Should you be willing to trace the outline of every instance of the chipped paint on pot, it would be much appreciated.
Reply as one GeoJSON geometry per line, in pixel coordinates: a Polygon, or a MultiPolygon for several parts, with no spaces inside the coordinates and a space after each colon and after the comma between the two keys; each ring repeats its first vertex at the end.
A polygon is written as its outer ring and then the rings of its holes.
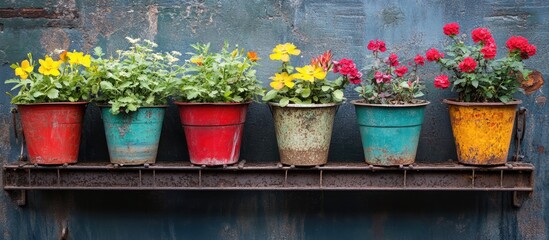
{"type": "Polygon", "coordinates": [[[332,103],[328,104],[289,104],[285,107],[280,107],[280,105],[275,103],[269,103],[274,118],[275,130],[280,156],[280,162],[287,165],[304,166],[311,166],[322,165],[327,163],[330,144],[335,113],[339,104],[332,103]]]}
{"type": "Polygon", "coordinates": [[[175,102],[178,107],[182,126],[184,130],[191,163],[198,165],[205,165],[210,166],[234,164],[239,161],[241,140],[248,107],[251,102],[239,103],[197,103],[175,102]]]}
{"type": "Polygon", "coordinates": [[[76,163],[78,158],[80,143],[83,118],[87,102],[59,102],[55,103],[19,104],[17,107],[21,118],[29,159],[31,163],[47,165],[56,165],[76,163]]]}
{"type": "Polygon", "coordinates": [[[414,163],[415,159],[424,116],[424,111],[429,102],[417,104],[397,105],[370,104],[362,103],[359,99],[351,102],[355,107],[358,122],[360,131],[365,161],[371,165],[389,166],[408,165],[414,163]]]}
{"type": "Polygon", "coordinates": [[[517,105],[521,104],[520,100],[504,103],[482,103],[460,102],[450,99],[445,99],[444,103],[448,104],[449,114],[459,162],[464,164],[477,165],[498,165],[505,164],[507,161],[510,143],[513,131],[517,105]]]}
{"type": "Polygon", "coordinates": [[[155,163],[162,127],[166,106],[145,107],[141,107],[136,111],[128,113],[122,112],[114,116],[110,111],[110,107],[106,106],[101,106],[101,110],[102,114],[109,153],[111,163],[129,165],[139,165],[147,163],[155,163]]]}

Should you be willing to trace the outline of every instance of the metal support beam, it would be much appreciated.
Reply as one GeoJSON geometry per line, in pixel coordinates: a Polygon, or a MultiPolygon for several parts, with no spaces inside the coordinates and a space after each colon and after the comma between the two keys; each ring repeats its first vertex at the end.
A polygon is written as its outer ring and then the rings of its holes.
{"type": "Polygon", "coordinates": [[[533,175],[534,165],[526,163],[510,163],[504,166],[490,167],[482,167],[466,166],[453,163],[435,164],[418,164],[400,167],[379,167],[357,163],[335,163],[310,168],[288,167],[273,163],[242,163],[230,166],[211,168],[196,166],[185,163],[159,163],[151,166],[121,167],[106,163],[83,163],[65,166],[38,166],[27,164],[10,163],[3,166],[4,190],[24,190],[31,189],[54,190],[90,190],[94,189],[109,190],[272,190],[391,190],[450,191],[492,191],[531,192],[534,188],[533,175]]]}

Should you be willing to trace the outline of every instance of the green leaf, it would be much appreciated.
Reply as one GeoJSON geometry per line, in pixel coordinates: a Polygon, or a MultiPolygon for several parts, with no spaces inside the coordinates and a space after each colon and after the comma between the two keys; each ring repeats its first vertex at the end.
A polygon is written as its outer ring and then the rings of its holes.
{"type": "Polygon", "coordinates": [[[301,94],[302,97],[305,98],[309,97],[311,93],[311,89],[307,88],[303,89],[303,90],[301,94]]]}
{"type": "Polygon", "coordinates": [[[265,96],[264,96],[262,100],[265,101],[269,101],[275,98],[276,97],[278,92],[275,90],[269,90],[271,91],[267,92],[265,96]]]}
{"type": "Polygon", "coordinates": [[[510,98],[507,96],[500,96],[499,99],[501,102],[506,103],[510,101],[510,98]]]}
{"type": "Polygon", "coordinates": [[[44,94],[44,93],[40,91],[37,91],[32,94],[35,98],[45,95],[44,94]]]}
{"type": "Polygon", "coordinates": [[[56,89],[50,89],[47,93],[48,98],[53,99],[57,99],[59,95],[59,91],[56,89]]]}
{"type": "Polygon", "coordinates": [[[107,81],[102,81],[100,82],[100,86],[102,89],[109,90],[113,90],[114,88],[112,84],[113,83],[111,83],[107,81]]]}
{"type": "Polygon", "coordinates": [[[281,99],[279,103],[281,107],[284,107],[288,105],[289,103],[289,98],[287,97],[285,97],[281,99]]]}
{"type": "Polygon", "coordinates": [[[330,90],[332,88],[329,86],[322,86],[321,89],[323,92],[326,92],[330,90]]]}
{"type": "Polygon", "coordinates": [[[338,89],[339,90],[336,90],[332,93],[333,97],[336,102],[340,102],[343,101],[343,97],[344,95],[342,91],[338,89]]]}
{"type": "Polygon", "coordinates": [[[478,80],[474,80],[470,83],[474,86],[472,87],[478,88],[479,82],[478,80]]]}

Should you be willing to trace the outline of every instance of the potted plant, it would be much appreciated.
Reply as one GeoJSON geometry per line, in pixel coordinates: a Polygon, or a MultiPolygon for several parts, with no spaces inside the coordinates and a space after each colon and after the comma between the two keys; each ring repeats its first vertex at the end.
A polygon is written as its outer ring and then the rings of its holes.
{"type": "Polygon", "coordinates": [[[331,51],[326,52],[319,56],[311,59],[310,65],[294,68],[290,62],[290,55],[298,56],[302,52],[290,43],[277,45],[270,56],[270,60],[281,61],[281,66],[272,78],[270,85],[273,89],[267,92],[262,101],[267,101],[272,110],[281,163],[286,165],[305,166],[323,165],[327,163],[334,118],[338,106],[344,99],[343,89],[350,82],[360,82],[361,74],[356,68],[352,60],[343,58],[339,61],[332,61],[331,51]],[[327,80],[327,73],[331,70],[341,75],[333,81],[327,80]]]}
{"type": "Polygon", "coordinates": [[[90,66],[91,56],[80,52],[74,52],[61,51],[59,59],[55,60],[49,56],[39,59],[37,65],[29,52],[28,59],[10,66],[15,70],[16,78],[8,80],[4,83],[16,83],[12,90],[20,88],[16,96],[8,93],[12,98],[11,103],[16,105],[21,118],[25,138],[30,162],[36,164],[52,165],[73,163],[77,162],[81,135],[81,128],[86,105],[90,95],[87,81],[82,75],[90,66]]]}
{"type": "Polygon", "coordinates": [[[408,64],[411,70],[404,64],[400,64],[398,54],[392,53],[387,57],[382,57],[382,53],[387,50],[385,42],[376,39],[369,42],[367,48],[372,51],[372,63],[365,68],[366,76],[360,86],[355,88],[362,99],[352,101],[355,107],[363,146],[365,161],[370,164],[383,166],[408,165],[414,163],[420,134],[424,116],[424,111],[429,102],[418,98],[423,96],[424,82],[419,77],[417,73],[419,67],[424,65],[424,57],[418,54],[414,57],[413,61],[408,64]]]}
{"type": "Polygon", "coordinates": [[[445,89],[452,85],[452,90],[458,93],[458,97],[454,99],[445,99],[444,102],[448,104],[452,128],[456,144],[459,163],[478,165],[491,165],[504,164],[507,160],[508,152],[513,129],[516,109],[521,101],[512,98],[517,91],[521,91],[521,79],[527,79],[531,71],[524,68],[523,61],[536,54],[536,47],[530,44],[526,38],[518,36],[512,36],[506,43],[508,50],[506,57],[496,60],[497,50],[497,45],[489,30],[485,28],[474,29],[471,34],[474,45],[465,45],[465,35],[460,35],[458,23],[449,23],[444,26],[444,32],[451,40],[451,44],[447,46],[445,55],[434,48],[427,51],[427,60],[438,63],[442,70],[451,73],[450,77],[444,74],[437,76],[434,81],[435,87],[445,89]]]}
{"type": "Polygon", "coordinates": [[[127,38],[131,45],[128,50],[117,50],[118,57],[103,58],[104,54],[99,46],[94,49],[96,57],[93,63],[93,68],[89,73],[94,99],[101,109],[109,153],[110,161],[115,164],[136,165],[155,162],[168,97],[172,93],[179,67],[176,63],[180,53],[173,51],[169,53],[163,53],[155,51],[157,44],[148,40],[133,39],[127,38]]]}
{"type": "Polygon", "coordinates": [[[195,52],[189,53],[190,58],[183,67],[183,74],[177,87],[178,92],[175,96],[176,104],[179,109],[181,123],[183,127],[189,152],[191,163],[198,165],[206,165],[210,166],[234,164],[238,161],[240,154],[240,144],[248,106],[257,95],[262,95],[263,91],[256,77],[255,67],[259,58],[255,52],[245,52],[237,46],[231,51],[229,44],[225,43],[220,52],[210,52],[210,44],[198,44],[191,45],[195,52]]]}

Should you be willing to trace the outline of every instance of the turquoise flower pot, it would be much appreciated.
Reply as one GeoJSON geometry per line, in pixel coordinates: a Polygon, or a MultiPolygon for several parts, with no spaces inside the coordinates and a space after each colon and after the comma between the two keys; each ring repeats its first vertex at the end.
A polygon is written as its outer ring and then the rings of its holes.
{"type": "Polygon", "coordinates": [[[365,160],[368,164],[384,166],[389,166],[408,165],[414,163],[416,155],[419,138],[424,117],[424,111],[429,102],[419,104],[397,105],[367,104],[356,101],[351,101],[355,106],[356,113],[360,131],[365,160]]]}
{"type": "Polygon", "coordinates": [[[161,106],[157,107],[140,107],[137,111],[128,113],[122,112],[114,116],[110,111],[110,107],[101,107],[102,114],[109,153],[111,163],[129,165],[139,165],[147,163],[155,163],[161,132],[166,107],[161,106]]]}

